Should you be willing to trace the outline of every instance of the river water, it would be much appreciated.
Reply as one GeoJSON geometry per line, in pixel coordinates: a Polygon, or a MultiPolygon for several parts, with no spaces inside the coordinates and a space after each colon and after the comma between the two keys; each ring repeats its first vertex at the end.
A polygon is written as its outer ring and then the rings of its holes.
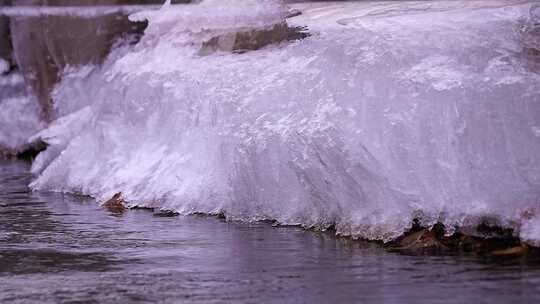
{"type": "Polygon", "coordinates": [[[177,303],[453,303],[540,303],[540,265],[525,260],[497,261],[468,256],[408,256],[388,252],[373,244],[337,238],[330,234],[307,231],[297,228],[277,228],[265,223],[250,224],[230,223],[211,217],[193,216],[161,217],[144,210],[132,210],[122,215],[114,214],[102,209],[92,199],[62,194],[30,192],[27,187],[31,177],[28,163],[14,161],[0,161],[0,303],[129,303],[146,302],[177,303]]]}

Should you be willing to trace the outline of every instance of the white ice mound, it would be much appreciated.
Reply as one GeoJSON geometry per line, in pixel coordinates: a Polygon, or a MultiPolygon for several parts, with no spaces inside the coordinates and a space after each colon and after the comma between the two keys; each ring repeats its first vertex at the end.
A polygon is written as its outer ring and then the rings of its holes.
{"type": "MultiPolygon", "coordinates": [[[[524,54],[521,25],[528,20],[531,3],[522,1],[404,2],[297,5],[304,14],[289,21],[310,28],[312,36],[305,40],[241,54],[220,53],[203,57],[196,55],[195,47],[185,42],[186,23],[158,15],[150,18],[149,34],[132,51],[118,50],[101,69],[79,78],[66,79],[55,92],[55,102],[63,117],[41,135],[51,146],[36,160],[33,170],[38,176],[32,188],[81,192],[105,200],[120,190],[132,204],[178,210],[182,213],[224,213],[228,218],[243,220],[274,219],[282,223],[324,228],[334,224],[339,233],[374,239],[390,240],[403,232],[417,215],[427,224],[440,220],[448,227],[473,225],[485,216],[522,231],[529,242],[540,242],[540,77],[524,54]]],[[[194,6],[182,14],[209,19],[205,24],[228,22],[229,13],[194,6]]],[[[235,13],[250,16],[250,10],[235,13]]]]}

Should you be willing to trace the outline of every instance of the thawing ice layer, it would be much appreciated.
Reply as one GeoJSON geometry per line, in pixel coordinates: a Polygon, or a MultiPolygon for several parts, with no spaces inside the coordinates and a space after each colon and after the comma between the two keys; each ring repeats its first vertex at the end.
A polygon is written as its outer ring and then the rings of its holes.
{"type": "Polygon", "coordinates": [[[261,50],[240,54],[220,53],[199,57],[200,37],[192,33],[212,31],[214,25],[238,15],[277,13],[280,9],[258,12],[253,0],[251,6],[230,9],[225,17],[210,7],[186,6],[174,23],[174,12],[161,11],[162,15],[149,15],[149,32],[134,49],[118,49],[101,68],[67,76],[53,94],[60,119],[38,135],[51,145],[34,163],[33,170],[38,176],[31,186],[35,189],[81,192],[104,200],[121,191],[130,204],[176,210],[182,213],[222,213],[232,220],[274,219],[283,224],[299,224],[323,229],[335,224],[338,233],[372,239],[390,240],[401,234],[417,216],[427,225],[441,220],[451,232],[452,226],[471,227],[485,219],[520,230],[521,237],[531,242],[540,242],[540,75],[525,46],[523,29],[540,22],[531,18],[532,1],[367,2],[300,4],[294,6],[304,14],[288,20],[294,26],[308,26],[312,36],[302,41],[266,47],[261,50]],[[193,13],[197,22],[190,23],[188,16],[193,13]]]}

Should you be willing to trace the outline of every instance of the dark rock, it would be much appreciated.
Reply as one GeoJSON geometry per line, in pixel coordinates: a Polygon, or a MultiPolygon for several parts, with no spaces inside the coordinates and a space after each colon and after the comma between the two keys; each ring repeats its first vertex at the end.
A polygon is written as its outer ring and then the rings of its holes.
{"type": "Polygon", "coordinates": [[[474,252],[477,247],[478,240],[473,237],[457,232],[452,235],[448,237],[444,238],[444,243],[447,247],[456,252],[474,252]]]}
{"type": "Polygon", "coordinates": [[[444,224],[437,222],[438,223],[434,224],[431,230],[435,237],[436,238],[440,240],[444,239],[445,235],[445,229],[446,231],[444,224]]]}
{"type": "Polygon", "coordinates": [[[294,40],[306,38],[308,35],[305,28],[299,27],[289,27],[285,21],[267,28],[249,29],[240,29],[224,34],[216,36],[204,42],[199,53],[201,55],[207,55],[219,51],[241,53],[260,49],[269,45],[294,40]]]}
{"type": "Polygon", "coordinates": [[[179,213],[172,210],[161,209],[159,210],[154,210],[154,216],[161,217],[174,217],[179,215],[179,213]]]}
{"type": "Polygon", "coordinates": [[[486,238],[488,237],[505,238],[511,238],[513,235],[513,229],[508,228],[504,228],[498,225],[492,224],[487,221],[484,221],[477,226],[477,232],[481,235],[486,238]]]}
{"type": "Polygon", "coordinates": [[[408,232],[410,233],[420,231],[426,228],[424,227],[422,227],[418,218],[414,218],[412,221],[411,229],[408,232]]]}
{"type": "Polygon", "coordinates": [[[292,18],[300,15],[303,13],[300,10],[296,9],[293,9],[289,10],[289,11],[286,17],[287,18],[292,18]]]}
{"type": "Polygon", "coordinates": [[[38,154],[43,151],[47,148],[47,144],[40,140],[27,145],[26,145],[19,150],[14,150],[0,145],[0,157],[8,159],[16,159],[28,161],[33,161],[38,154]]]}
{"type": "Polygon", "coordinates": [[[115,194],[114,193],[113,197],[104,203],[103,203],[102,207],[105,208],[111,212],[115,214],[120,214],[125,212],[128,208],[127,209],[127,204],[124,199],[121,192],[119,192],[115,194]]]}
{"type": "Polygon", "coordinates": [[[137,206],[134,206],[130,207],[130,210],[142,210],[154,212],[155,211],[154,209],[156,208],[151,207],[137,206]]]}
{"type": "Polygon", "coordinates": [[[418,254],[433,253],[437,253],[450,250],[450,249],[439,240],[434,232],[426,229],[421,230],[410,233],[402,238],[397,244],[391,247],[391,249],[403,252],[418,254]]]}
{"type": "Polygon", "coordinates": [[[527,255],[529,251],[529,246],[526,244],[522,243],[518,246],[516,246],[504,249],[495,250],[490,253],[492,256],[505,257],[519,257],[527,255]]]}
{"type": "Polygon", "coordinates": [[[38,154],[43,151],[47,148],[47,144],[44,142],[40,140],[37,141],[32,143],[28,145],[25,149],[20,152],[17,153],[16,156],[19,159],[30,161],[33,161],[38,154]]]}
{"type": "Polygon", "coordinates": [[[304,39],[310,36],[310,33],[308,32],[308,28],[304,26],[298,26],[294,27],[289,27],[288,35],[287,39],[288,41],[292,41],[304,39]]]}
{"type": "Polygon", "coordinates": [[[217,51],[234,52],[243,52],[251,50],[256,50],[273,43],[281,42],[286,40],[288,27],[286,23],[280,23],[269,28],[259,29],[247,29],[226,33],[212,38],[207,41],[203,42],[200,52],[201,55],[205,55],[213,53],[217,51]]]}
{"type": "Polygon", "coordinates": [[[385,247],[391,251],[395,251],[408,254],[444,254],[467,253],[475,254],[483,256],[506,257],[517,257],[533,255],[540,253],[538,249],[522,242],[514,233],[512,229],[501,227],[490,223],[486,221],[477,226],[478,235],[471,235],[465,234],[456,229],[456,232],[449,236],[444,235],[446,230],[442,223],[437,223],[430,229],[421,226],[419,221],[415,219],[410,229],[394,241],[386,244],[385,247]]]}

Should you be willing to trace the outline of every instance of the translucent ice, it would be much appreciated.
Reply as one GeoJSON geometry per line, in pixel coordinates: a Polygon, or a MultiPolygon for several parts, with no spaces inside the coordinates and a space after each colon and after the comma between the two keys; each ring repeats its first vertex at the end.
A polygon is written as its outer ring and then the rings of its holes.
{"type": "Polygon", "coordinates": [[[540,77],[524,54],[522,25],[530,19],[531,1],[374,2],[298,4],[303,14],[288,21],[294,25],[309,26],[312,36],[305,40],[241,54],[219,53],[203,57],[196,55],[201,36],[226,29],[275,23],[283,8],[272,2],[259,6],[261,1],[208,1],[179,10],[166,9],[132,16],[151,20],[146,35],[136,47],[116,50],[102,67],[67,77],[53,94],[60,119],[39,135],[51,146],[39,156],[32,169],[38,176],[31,186],[35,189],[82,192],[105,200],[120,190],[131,204],[171,209],[184,213],[224,213],[228,218],[242,220],[274,219],[281,223],[323,228],[335,225],[338,233],[373,239],[390,240],[403,232],[415,216],[427,224],[440,220],[448,227],[474,225],[486,217],[523,231],[523,237],[532,242],[540,241],[540,77]]]}
{"type": "Polygon", "coordinates": [[[25,149],[28,144],[28,138],[45,127],[40,118],[40,109],[37,103],[33,98],[26,96],[18,96],[16,97],[11,97],[0,100],[0,152],[19,152],[25,149]]]}
{"type": "Polygon", "coordinates": [[[10,67],[9,63],[5,60],[1,58],[0,59],[0,75],[2,75],[4,73],[8,72],[10,67]]]}

